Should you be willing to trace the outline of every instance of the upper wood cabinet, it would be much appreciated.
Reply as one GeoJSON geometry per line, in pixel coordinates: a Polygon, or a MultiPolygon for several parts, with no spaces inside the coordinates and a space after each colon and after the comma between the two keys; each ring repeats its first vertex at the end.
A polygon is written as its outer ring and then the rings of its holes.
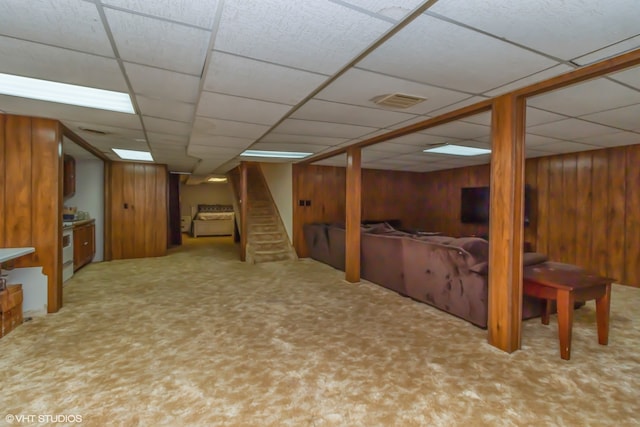
{"type": "Polygon", "coordinates": [[[76,173],[75,160],[72,156],[64,154],[63,164],[64,162],[63,171],[63,198],[66,199],[74,195],[76,190],[76,173]]]}

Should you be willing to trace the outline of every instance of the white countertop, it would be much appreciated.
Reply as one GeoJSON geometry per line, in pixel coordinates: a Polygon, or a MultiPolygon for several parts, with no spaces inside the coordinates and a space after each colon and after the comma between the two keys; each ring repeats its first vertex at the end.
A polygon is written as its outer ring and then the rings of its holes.
{"type": "Polygon", "coordinates": [[[0,248],[0,262],[8,261],[19,257],[25,255],[35,252],[35,248],[31,247],[21,247],[19,248],[0,248]]]}

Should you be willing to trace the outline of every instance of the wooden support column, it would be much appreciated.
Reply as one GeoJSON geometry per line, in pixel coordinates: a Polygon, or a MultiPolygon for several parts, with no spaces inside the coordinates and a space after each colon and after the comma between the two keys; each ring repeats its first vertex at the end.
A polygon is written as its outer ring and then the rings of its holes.
{"type": "Polygon", "coordinates": [[[508,94],[495,99],[493,106],[492,123],[492,152],[491,161],[489,254],[488,340],[491,345],[510,353],[519,349],[521,345],[522,277],[522,261],[524,222],[524,152],[525,102],[523,97],[516,97],[508,94]]]}
{"type": "Polygon", "coordinates": [[[346,224],[345,277],[348,282],[354,283],[360,281],[360,245],[361,233],[360,229],[361,219],[361,149],[358,147],[352,147],[347,150],[346,185],[346,224]]]}
{"type": "Polygon", "coordinates": [[[242,262],[246,261],[246,249],[248,228],[247,223],[248,206],[247,205],[247,197],[248,193],[247,188],[247,166],[246,162],[241,162],[240,167],[241,176],[240,181],[240,209],[241,213],[240,248],[240,258],[242,262]]]}

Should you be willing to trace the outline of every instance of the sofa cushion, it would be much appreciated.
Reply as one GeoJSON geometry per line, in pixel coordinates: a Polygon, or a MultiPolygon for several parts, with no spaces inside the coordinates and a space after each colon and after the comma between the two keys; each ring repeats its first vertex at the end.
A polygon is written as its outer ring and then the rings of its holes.
{"type": "Polygon", "coordinates": [[[468,252],[473,258],[470,262],[470,267],[480,263],[488,261],[489,248],[488,241],[484,239],[476,237],[463,237],[452,240],[447,245],[458,247],[468,252]]]}
{"type": "Polygon", "coordinates": [[[542,263],[548,260],[548,258],[545,254],[534,252],[528,252],[523,254],[523,266],[528,266],[542,263]]]}

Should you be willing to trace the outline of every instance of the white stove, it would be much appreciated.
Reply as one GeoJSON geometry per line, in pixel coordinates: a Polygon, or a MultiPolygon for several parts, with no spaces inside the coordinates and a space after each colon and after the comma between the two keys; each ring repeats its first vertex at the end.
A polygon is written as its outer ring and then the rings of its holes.
{"type": "Polygon", "coordinates": [[[69,227],[74,223],[69,223],[63,222],[62,241],[62,275],[63,283],[73,276],[74,270],[74,259],[73,236],[73,227],[69,227]]]}

